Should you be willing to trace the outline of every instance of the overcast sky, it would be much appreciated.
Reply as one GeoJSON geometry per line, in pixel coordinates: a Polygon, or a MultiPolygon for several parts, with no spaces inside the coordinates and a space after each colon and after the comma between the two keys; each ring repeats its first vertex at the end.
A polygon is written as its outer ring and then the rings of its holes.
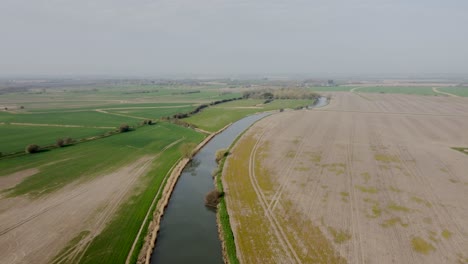
{"type": "Polygon", "coordinates": [[[203,74],[208,75],[255,74],[288,74],[299,73],[315,75],[418,74],[444,73],[455,74],[468,74],[468,1],[464,0],[237,0],[0,0],[0,75],[109,75],[160,76],[166,74],[203,74]]]}

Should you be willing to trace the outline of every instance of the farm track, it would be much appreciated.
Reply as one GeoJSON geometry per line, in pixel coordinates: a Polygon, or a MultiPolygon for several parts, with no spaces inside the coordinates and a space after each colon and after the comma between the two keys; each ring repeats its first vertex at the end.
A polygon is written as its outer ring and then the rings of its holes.
{"type": "Polygon", "coordinates": [[[440,91],[435,87],[432,88],[432,89],[435,93],[439,93],[440,94],[449,96],[454,97],[459,97],[459,96],[449,93],[440,91]]]}
{"type": "Polygon", "coordinates": [[[261,135],[257,140],[251,152],[249,160],[249,176],[253,187],[256,193],[259,198],[259,201],[267,217],[270,224],[273,228],[278,240],[285,251],[289,255],[289,259],[292,260],[294,259],[296,263],[302,263],[297,254],[290,243],[281,226],[273,213],[268,209],[268,205],[265,197],[258,184],[255,173],[255,159],[256,153],[258,149],[259,144],[267,130],[266,128],[261,135]]]}

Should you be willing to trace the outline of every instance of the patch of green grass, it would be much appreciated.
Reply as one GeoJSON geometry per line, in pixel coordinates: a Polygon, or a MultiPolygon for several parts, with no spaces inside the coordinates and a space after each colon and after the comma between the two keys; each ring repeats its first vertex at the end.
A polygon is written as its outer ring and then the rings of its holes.
{"type": "Polygon", "coordinates": [[[433,205],[429,202],[421,198],[414,196],[410,198],[412,199],[411,200],[417,203],[425,205],[427,207],[431,208],[432,206],[433,205]]]}
{"type": "Polygon", "coordinates": [[[433,245],[425,241],[423,238],[419,237],[413,237],[411,242],[413,250],[419,253],[425,254],[429,254],[431,251],[435,251],[436,249],[433,245]]]}
{"type": "Polygon", "coordinates": [[[400,217],[394,217],[386,220],[381,224],[380,225],[385,228],[391,227],[397,225],[395,224],[400,224],[400,226],[405,227],[406,227],[410,224],[407,223],[403,223],[403,222],[400,217]]]}
{"type": "Polygon", "coordinates": [[[382,213],[382,211],[379,205],[378,204],[374,204],[372,207],[372,213],[373,213],[372,217],[375,218],[380,217],[382,213]]]}
{"type": "Polygon", "coordinates": [[[340,192],[340,195],[343,197],[349,197],[349,193],[347,192],[340,192]]]}
{"type": "Polygon", "coordinates": [[[366,184],[367,184],[371,177],[369,173],[368,172],[365,172],[361,173],[362,178],[363,177],[365,185],[366,184]]]}
{"type": "Polygon", "coordinates": [[[328,230],[329,232],[333,237],[334,242],[338,244],[341,244],[351,239],[351,237],[352,237],[350,233],[342,230],[337,230],[334,228],[330,226],[328,226],[328,230]]]}
{"type": "Polygon", "coordinates": [[[375,154],[374,157],[376,161],[378,161],[386,163],[396,162],[400,162],[399,158],[395,156],[383,154],[375,154]]]}
{"type": "Polygon", "coordinates": [[[392,185],[391,187],[390,185],[389,190],[396,193],[400,193],[403,191],[398,188],[393,186],[392,185]]]}
{"type": "Polygon", "coordinates": [[[10,113],[0,112],[0,122],[9,123],[25,123],[42,124],[65,125],[76,125],[92,127],[118,127],[121,123],[135,124],[141,122],[141,120],[136,118],[119,116],[99,112],[93,111],[83,111],[79,112],[62,112],[40,113],[10,114],[10,113]]]}
{"type": "Polygon", "coordinates": [[[355,188],[362,192],[367,193],[374,194],[378,193],[378,189],[374,187],[367,187],[359,185],[355,185],[355,188]]]}
{"type": "Polygon", "coordinates": [[[114,113],[118,114],[127,115],[144,118],[149,119],[158,119],[162,117],[168,117],[178,113],[187,113],[193,111],[195,108],[195,106],[183,106],[185,107],[169,108],[152,108],[146,109],[142,108],[138,109],[127,109],[105,110],[110,113],[114,113]]]}
{"type": "Polygon", "coordinates": [[[453,234],[449,230],[445,229],[444,229],[441,234],[443,238],[444,237],[446,239],[447,239],[451,238],[453,234]]]}
{"type": "Polygon", "coordinates": [[[398,205],[392,202],[393,203],[391,203],[386,207],[390,210],[395,211],[406,212],[404,213],[412,212],[412,210],[411,209],[404,206],[398,205]]]}

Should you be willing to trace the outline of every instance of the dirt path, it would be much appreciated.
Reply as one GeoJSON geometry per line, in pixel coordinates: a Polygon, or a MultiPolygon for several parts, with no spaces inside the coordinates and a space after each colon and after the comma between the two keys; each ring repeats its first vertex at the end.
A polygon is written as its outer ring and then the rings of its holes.
{"type": "Polygon", "coordinates": [[[30,200],[24,197],[6,198],[0,199],[0,254],[1,258],[0,263],[50,263],[52,258],[72,239],[83,231],[89,231],[87,235],[78,243],[58,259],[56,259],[56,263],[64,263],[77,262],[94,237],[98,235],[113,216],[119,207],[137,185],[138,179],[147,172],[154,157],[146,156],[109,174],[98,177],[88,182],[70,184],[59,191],[41,198],[30,200]]]}
{"type": "Polygon", "coordinates": [[[106,114],[119,116],[128,117],[136,119],[144,120],[148,119],[152,119],[151,118],[141,117],[131,115],[116,113],[109,112],[102,109],[95,109],[95,111],[101,113],[106,114]]]}
{"type": "Polygon", "coordinates": [[[437,93],[453,97],[460,97],[454,94],[449,93],[440,91],[435,87],[433,87],[432,90],[436,93],[437,93]]]}

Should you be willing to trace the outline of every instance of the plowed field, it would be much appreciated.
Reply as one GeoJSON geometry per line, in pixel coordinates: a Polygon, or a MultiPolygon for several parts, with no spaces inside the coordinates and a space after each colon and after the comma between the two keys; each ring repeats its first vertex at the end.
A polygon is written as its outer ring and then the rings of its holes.
{"type": "Polygon", "coordinates": [[[235,239],[238,257],[241,263],[468,263],[468,156],[452,147],[468,147],[468,98],[377,94],[336,93],[328,106],[319,109],[294,111],[275,114],[260,121],[247,131],[233,148],[225,166],[223,176],[227,204],[235,239]]]}

